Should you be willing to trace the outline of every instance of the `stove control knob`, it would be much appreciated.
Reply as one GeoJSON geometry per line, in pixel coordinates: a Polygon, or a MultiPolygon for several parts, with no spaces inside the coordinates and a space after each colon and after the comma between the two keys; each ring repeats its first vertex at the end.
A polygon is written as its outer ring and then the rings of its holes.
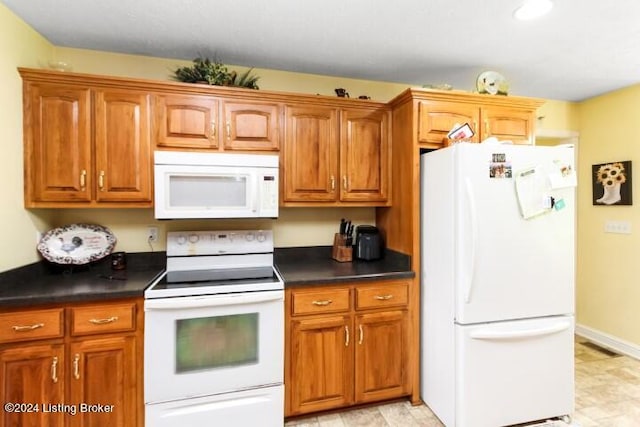
{"type": "Polygon", "coordinates": [[[250,232],[248,233],[247,233],[245,237],[247,241],[252,241],[256,238],[255,237],[254,233],[250,232]]]}
{"type": "Polygon", "coordinates": [[[186,243],[187,241],[186,237],[183,235],[179,235],[176,240],[176,241],[178,245],[182,245],[186,243]]]}
{"type": "Polygon", "coordinates": [[[266,237],[264,233],[260,232],[257,235],[257,240],[260,242],[264,242],[266,239],[266,237]]]}
{"type": "Polygon", "coordinates": [[[196,234],[192,234],[190,235],[189,236],[189,242],[196,244],[199,240],[199,236],[196,234]]]}

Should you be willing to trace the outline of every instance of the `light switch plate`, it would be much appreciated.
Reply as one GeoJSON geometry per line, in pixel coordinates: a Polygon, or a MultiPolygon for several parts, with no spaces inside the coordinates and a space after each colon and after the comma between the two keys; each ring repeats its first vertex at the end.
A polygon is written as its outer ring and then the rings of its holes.
{"type": "Polygon", "coordinates": [[[629,234],[631,234],[631,221],[620,221],[606,220],[604,226],[604,230],[606,233],[629,234]]]}

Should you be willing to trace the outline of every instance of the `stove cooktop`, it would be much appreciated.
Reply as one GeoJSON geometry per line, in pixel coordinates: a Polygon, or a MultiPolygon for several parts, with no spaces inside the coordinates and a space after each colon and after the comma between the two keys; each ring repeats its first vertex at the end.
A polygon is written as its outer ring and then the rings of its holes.
{"type": "Polygon", "coordinates": [[[166,271],[146,289],[144,295],[146,299],[191,296],[198,296],[261,291],[280,290],[284,290],[284,283],[282,279],[275,268],[272,268],[272,275],[260,278],[236,279],[208,280],[173,282],[168,281],[166,271]]]}

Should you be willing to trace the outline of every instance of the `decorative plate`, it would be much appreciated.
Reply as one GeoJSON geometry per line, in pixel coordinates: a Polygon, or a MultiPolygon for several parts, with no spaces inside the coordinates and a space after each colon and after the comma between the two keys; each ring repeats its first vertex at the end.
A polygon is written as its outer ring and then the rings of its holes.
{"type": "Polygon", "coordinates": [[[49,261],[60,264],[71,264],[80,265],[99,260],[110,254],[113,250],[116,243],[116,239],[112,232],[107,228],[102,226],[90,224],[72,224],[50,230],[44,234],[37,246],[38,251],[49,261]]]}
{"type": "Polygon", "coordinates": [[[500,73],[493,71],[484,71],[477,77],[476,86],[479,93],[487,93],[493,95],[498,94],[507,95],[509,87],[508,83],[504,77],[500,73]]]}

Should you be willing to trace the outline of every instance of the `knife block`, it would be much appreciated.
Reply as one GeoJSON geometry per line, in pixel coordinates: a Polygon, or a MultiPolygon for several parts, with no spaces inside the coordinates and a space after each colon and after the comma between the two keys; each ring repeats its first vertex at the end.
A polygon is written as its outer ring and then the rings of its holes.
{"type": "Polygon", "coordinates": [[[353,248],[350,246],[346,246],[346,240],[345,236],[339,233],[334,234],[334,241],[332,251],[332,258],[339,262],[351,262],[353,254],[353,248]]]}

